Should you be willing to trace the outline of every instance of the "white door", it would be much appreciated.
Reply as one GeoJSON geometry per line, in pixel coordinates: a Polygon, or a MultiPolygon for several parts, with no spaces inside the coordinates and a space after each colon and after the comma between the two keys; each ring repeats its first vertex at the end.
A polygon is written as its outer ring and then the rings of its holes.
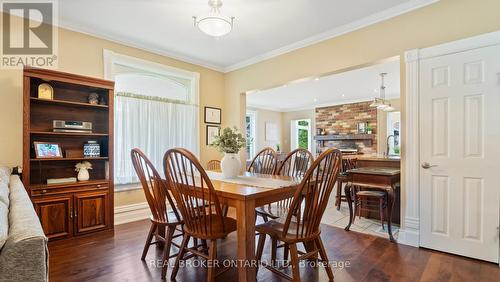
{"type": "Polygon", "coordinates": [[[500,169],[500,46],[492,46],[443,56],[426,59],[420,61],[420,185],[420,246],[498,263],[499,259],[499,237],[497,229],[499,225],[500,169]]]}

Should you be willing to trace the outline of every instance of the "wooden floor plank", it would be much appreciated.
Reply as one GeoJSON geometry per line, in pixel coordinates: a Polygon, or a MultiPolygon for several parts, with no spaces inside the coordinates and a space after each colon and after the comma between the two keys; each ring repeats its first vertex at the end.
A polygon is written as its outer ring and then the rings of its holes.
{"type": "MultiPolygon", "coordinates": [[[[335,263],[350,263],[349,267],[334,268],[335,281],[498,281],[500,270],[498,265],[429,250],[394,244],[383,238],[355,232],[347,232],[339,228],[322,225],[322,237],[330,260],[335,263]]],[[[161,258],[161,249],[152,246],[144,263],[140,260],[142,249],[150,223],[146,220],[116,226],[114,233],[106,233],[49,243],[49,281],[160,281],[161,268],[155,266],[155,261],[161,258]]],[[[232,234],[219,242],[218,259],[234,259],[236,255],[236,234],[232,234]]],[[[183,267],[178,274],[177,281],[205,281],[206,270],[202,267],[183,267]]],[[[327,281],[327,275],[323,268],[306,267],[301,269],[302,281],[327,281]]],[[[258,281],[287,281],[261,267],[258,274],[258,281]]],[[[237,269],[231,269],[218,277],[217,281],[231,282],[237,279],[237,269]]],[[[269,257],[270,243],[267,239],[263,258],[269,257]]],[[[170,267],[166,276],[170,276],[170,267]]],[[[279,248],[279,258],[282,252],[279,248]]]]}

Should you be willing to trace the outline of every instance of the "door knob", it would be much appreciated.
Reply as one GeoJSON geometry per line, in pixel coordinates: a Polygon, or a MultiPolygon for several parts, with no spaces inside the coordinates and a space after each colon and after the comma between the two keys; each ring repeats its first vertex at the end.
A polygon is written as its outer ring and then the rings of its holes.
{"type": "Polygon", "coordinates": [[[435,167],[438,165],[432,165],[427,162],[425,162],[421,164],[422,168],[427,169],[432,168],[430,167],[435,167]]]}

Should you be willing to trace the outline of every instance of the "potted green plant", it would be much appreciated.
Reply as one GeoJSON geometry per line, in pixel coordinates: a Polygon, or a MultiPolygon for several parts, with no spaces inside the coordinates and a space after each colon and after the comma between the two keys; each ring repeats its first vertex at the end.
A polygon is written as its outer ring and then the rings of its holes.
{"type": "Polygon", "coordinates": [[[221,168],[224,178],[234,178],[239,175],[241,167],[241,161],[238,154],[240,150],[246,146],[246,140],[236,127],[232,128],[227,127],[227,128],[222,129],[220,135],[214,138],[214,142],[210,146],[214,147],[224,154],[224,156],[221,161],[221,168]]]}

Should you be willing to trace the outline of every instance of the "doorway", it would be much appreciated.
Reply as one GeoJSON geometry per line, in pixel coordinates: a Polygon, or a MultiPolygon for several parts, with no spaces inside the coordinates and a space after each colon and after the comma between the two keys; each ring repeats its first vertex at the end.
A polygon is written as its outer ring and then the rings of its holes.
{"type": "Polygon", "coordinates": [[[311,130],[312,130],[311,123],[311,119],[299,119],[297,120],[292,120],[291,123],[291,131],[290,129],[291,135],[290,139],[291,141],[291,151],[299,148],[304,149],[311,151],[312,147],[311,142],[312,137],[311,130]]]}

